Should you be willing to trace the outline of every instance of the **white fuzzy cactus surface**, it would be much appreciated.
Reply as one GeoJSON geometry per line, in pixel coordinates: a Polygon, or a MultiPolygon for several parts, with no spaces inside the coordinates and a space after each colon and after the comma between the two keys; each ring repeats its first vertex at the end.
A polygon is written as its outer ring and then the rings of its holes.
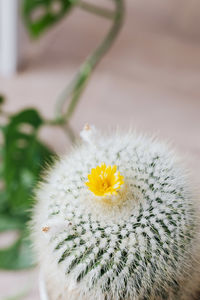
{"type": "Polygon", "coordinates": [[[34,244],[38,254],[39,261],[47,287],[50,300],[137,300],[160,299],[185,299],[190,300],[195,294],[198,277],[197,266],[199,262],[197,253],[199,245],[198,211],[196,207],[196,200],[188,177],[177,156],[166,145],[151,138],[141,136],[130,132],[126,134],[118,133],[107,135],[102,135],[92,127],[86,126],[81,135],[84,141],[73,149],[71,153],[57,161],[52,169],[47,171],[36,193],[36,203],[32,220],[34,244]]]}

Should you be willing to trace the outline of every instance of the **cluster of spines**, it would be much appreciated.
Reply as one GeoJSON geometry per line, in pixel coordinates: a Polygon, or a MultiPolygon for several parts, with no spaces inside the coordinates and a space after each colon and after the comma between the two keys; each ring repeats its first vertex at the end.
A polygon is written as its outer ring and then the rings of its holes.
{"type": "MultiPolygon", "coordinates": [[[[71,204],[67,203],[65,207],[68,224],[68,228],[51,238],[55,253],[59,252],[58,263],[64,265],[66,276],[72,276],[77,284],[86,279],[88,291],[92,291],[98,284],[106,300],[121,299],[127,299],[134,295],[144,300],[159,294],[161,299],[167,299],[169,291],[178,292],[178,285],[177,276],[173,276],[183,268],[187,251],[187,246],[193,237],[193,213],[189,200],[187,203],[185,192],[182,183],[178,186],[174,186],[175,176],[170,165],[156,154],[147,165],[143,159],[138,148],[132,149],[138,160],[136,166],[130,163],[124,170],[129,169],[126,179],[130,188],[140,191],[147,204],[140,203],[136,211],[127,220],[102,226],[101,221],[94,221],[89,214],[87,216],[79,215],[71,208],[71,204]]],[[[73,181],[74,189],[64,189],[63,195],[72,194],[76,200],[83,187],[82,183],[86,180],[85,174],[79,170],[80,181],[73,181]]],[[[60,215],[60,206],[55,201],[49,207],[48,219],[53,219],[60,215]]],[[[120,167],[121,152],[126,154],[126,146],[116,151],[116,159],[120,167]]],[[[127,153],[127,158],[130,159],[130,153],[127,153]]],[[[96,163],[100,162],[96,158],[96,163]]]]}
{"type": "MultiPolygon", "coordinates": [[[[138,217],[132,216],[130,219],[130,223],[120,226],[116,224],[111,227],[102,228],[99,222],[94,223],[88,220],[88,224],[80,218],[78,226],[71,223],[69,225],[71,229],[63,232],[63,239],[59,242],[55,240],[55,251],[62,250],[58,263],[64,263],[66,274],[70,274],[76,267],[75,274],[75,278],[78,284],[90,271],[90,289],[104,276],[108,280],[102,287],[102,293],[108,292],[111,284],[114,279],[120,280],[121,273],[121,286],[119,286],[119,291],[124,294],[127,289],[127,278],[134,278],[135,290],[139,295],[142,289],[144,277],[147,276],[146,281],[149,280],[147,286],[150,294],[150,286],[153,287],[153,283],[156,272],[161,266],[158,265],[158,257],[161,256],[164,264],[169,268],[176,270],[178,262],[184,254],[184,240],[185,234],[179,227],[178,236],[173,232],[176,227],[176,222],[180,216],[177,211],[172,215],[168,211],[168,218],[161,213],[158,221],[156,209],[152,207],[144,213],[141,205],[138,217]],[[128,237],[132,243],[125,242],[128,237]],[[149,276],[145,275],[148,268],[149,276]],[[153,218],[153,226],[150,220],[153,218]],[[182,253],[179,251],[182,246],[182,253]],[[136,221],[131,223],[132,219],[136,221]]],[[[177,285],[176,279],[168,279],[170,284],[177,285]]],[[[76,219],[74,214],[72,219],[76,219]]],[[[158,277],[157,280],[162,280],[158,277]]],[[[164,287],[166,286],[166,279],[164,287]]]]}

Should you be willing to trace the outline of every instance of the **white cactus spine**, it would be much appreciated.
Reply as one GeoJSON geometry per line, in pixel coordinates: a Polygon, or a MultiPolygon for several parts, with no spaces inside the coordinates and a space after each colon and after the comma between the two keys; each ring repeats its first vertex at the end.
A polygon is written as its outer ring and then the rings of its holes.
{"type": "Polygon", "coordinates": [[[191,283],[190,276],[198,259],[196,252],[199,236],[198,218],[195,206],[195,197],[191,188],[184,170],[173,152],[165,145],[154,140],[131,133],[124,135],[101,136],[96,130],[86,127],[81,136],[88,142],[80,145],[69,155],[61,159],[47,175],[36,194],[38,201],[35,208],[33,220],[34,239],[40,262],[46,277],[51,299],[56,300],[90,299],[109,300],[190,299],[194,291],[187,285],[191,283]],[[103,162],[107,165],[117,165],[119,171],[124,177],[124,185],[119,191],[117,196],[110,196],[110,206],[88,190],[85,184],[90,170],[103,162]]]}

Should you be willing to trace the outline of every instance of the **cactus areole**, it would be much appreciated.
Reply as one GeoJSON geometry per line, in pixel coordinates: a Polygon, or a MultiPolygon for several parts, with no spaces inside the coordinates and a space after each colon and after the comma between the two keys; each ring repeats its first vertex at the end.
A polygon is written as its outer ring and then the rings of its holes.
{"type": "Polygon", "coordinates": [[[191,289],[186,290],[186,286],[191,280],[190,276],[195,264],[195,246],[197,242],[197,221],[196,210],[194,206],[194,196],[184,169],[173,151],[166,145],[154,139],[142,136],[132,132],[126,134],[118,133],[107,135],[102,135],[93,127],[87,125],[81,133],[83,142],[75,147],[69,155],[58,160],[52,169],[47,172],[36,193],[36,203],[33,215],[33,235],[34,243],[47,286],[51,300],[83,300],[135,300],[158,299],[191,299],[191,289]]]}

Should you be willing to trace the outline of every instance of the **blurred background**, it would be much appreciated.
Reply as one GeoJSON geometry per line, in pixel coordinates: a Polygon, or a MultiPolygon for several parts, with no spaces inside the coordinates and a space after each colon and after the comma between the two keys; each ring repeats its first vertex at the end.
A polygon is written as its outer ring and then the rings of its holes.
{"type": "MultiPolygon", "coordinates": [[[[123,28],[112,48],[102,60],[92,76],[88,85],[70,121],[71,126],[77,134],[86,122],[104,130],[118,126],[124,129],[134,128],[141,132],[158,135],[162,139],[169,140],[180,152],[188,157],[190,166],[195,178],[200,183],[199,171],[200,167],[200,0],[169,0],[165,1],[155,0],[126,0],[126,13],[123,28]]],[[[28,107],[36,107],[45,118],[51,118],[54,114],[56,100],[62,90],[70,81],[80,65],[88,55],[104,37],[111,25],[110,21],[75,7],[73,11],[35,41],[31,40],[20,20],[16,33],[20,30],[19,41],[20,45],[19,68],[15,70],[15,59],[13,66],[7,71],[1,68],[0,83],[0,93],[6,96],[5,110],[9,113],[14,113],[28,107]]],[[[27,271],[0,271],[0,299],[15,299],[7,297],[26,291],[24,295],[19,295],[18,299],[38,300],[38,269],[34,268],[27,271]]],[[[58,154],[66,153],[70,148],[70,141],[60,128],[46,126],[40,130],[40,138],[58,154]]],[[[0,247],[7,247],[13,238],[13,233],[2,232],[0,236],[0,247]]],[[[94,0],[89,2],[111,7],[111,1],[94,0]]],[[[1,18],[4,13],[1,5],[1,18]]],[[[0,44],[0,52],[4,45],[0,44]]]]}

